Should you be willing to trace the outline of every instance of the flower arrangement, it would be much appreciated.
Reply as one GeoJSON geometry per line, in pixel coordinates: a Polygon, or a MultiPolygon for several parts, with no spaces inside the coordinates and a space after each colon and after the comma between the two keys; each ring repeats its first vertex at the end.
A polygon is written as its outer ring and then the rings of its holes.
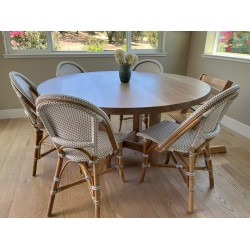
{"type": "Polygon", "coordinates": [[[119,72],[119,76],[122,83],[129,83],[131,76],[131,68],[130,70],[131,65],[132,65],[138,61],[138,56],[134,54],[130,53],[123,53],[125,52],[121,49],[117,49],[114,54],[116,62],[120,65],[119,72]]]}
{"type": "Polygon", "coordinates": [[[130,65],[132,65],[138,61],[138,56],[134,54],[127,52],[129,53],[123,53],[125,52],[121,49],[116,49],[114,55],[115,55],[115,59],[118,64],[121,65],[125,64],[130,65]]]}

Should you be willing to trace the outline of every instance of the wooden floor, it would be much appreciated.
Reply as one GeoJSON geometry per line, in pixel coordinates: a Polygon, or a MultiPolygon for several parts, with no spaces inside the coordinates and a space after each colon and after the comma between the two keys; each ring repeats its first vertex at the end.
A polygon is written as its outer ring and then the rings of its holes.
{"type": "MultiPolygon", "coordinates": [[[[124,148],[126,183],[122,183],[116,171],[102,176],[101,181],[101,216],[108,218],[144,218],[195,217],[250,217],[250,140],[222,126],[222,133],[214,140],[214,144],[225,144],[228,150],[226,154],[213,155],[215,185],[214,189],[209,189],[208,173],[204,171],[197,171],[196,178],[197,182],[195,192],[195,210],[191,216],[187,211],[187,190],[181,176],[176,169],[152,168],[148,169],[144,183],[139,185],[141,154],[124,148]]],[[[0,217],[46,217],[46,212],[49,199],[49,192],[54,173],[56,161],[56,152],[49,155],[39,161],[38,166],[37,176],[32,178],[32,171],[34,132],[26,118],[7,120],[0,120],[0,217]]],[[[94,206],[86,186],[80,185],[57,194],[53,212],[54,217],[94,217],[94,206]]],[[[79,169],[73,165],[65,171],[62,182],[66,183],[79,175],[79,169]]],[[[124,121],[123,131],[129,130],[132,121],[124,121]]],[[[116,117],[112,117],[115,129],[119,128],[116,117]]]]}

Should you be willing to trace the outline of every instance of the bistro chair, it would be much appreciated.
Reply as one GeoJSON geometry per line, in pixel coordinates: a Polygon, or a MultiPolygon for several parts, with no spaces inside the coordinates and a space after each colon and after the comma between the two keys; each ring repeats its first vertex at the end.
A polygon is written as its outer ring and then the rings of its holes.
{"type": "Polygon", "coordinates": [[[67,75],[69,74],[82,73],[86,72],[80,65],[74,62],[70,61],[62,61],[57,65],[56,74],[57,77],[67,75]]]}
{"type": "Polygon", "coordinates": [[[30,121],[32,126],[35,131],[36,138],[35,141],[34,157],[33,166],[33,176],[36,176],[37,165],[37,161],[46,155],[56,150],[56,149],[53,145],[44,141],[47,139],[48,135],[44,135],[44,127],[38,116],[36,114],[36,110],[35,101],[38,96],[38,93],[36,87],[33,82],[32,82],[27,78],[23,75],[17,72],[13,71],[9,73],[11,84],[24,109],[25,113],[30,121]],[[42,145],[46,145],[51,147],[51,149],[45,152],[41,153],[41,149],[42,145]]]}
{"type": "MultiPolygon", "coordinates": [[[[199,80],[200,80],[210,85],[211,89],[211,91],[209,99],[215,95],[231,87],[233,83],[232,81],[227,80],[223,80],[210,76],[207,75],[203,73],[200,77],[199,80]]],[[[188,109],[184,109],[182,110],[169,113],[169,114],[177,123],[181,123],[199,106],[195,106],[188,109]]]]}
{"type": "MultiPolygon", "coordinates": [[[[202,73],[199,79],[200,80],[210,85],[211,89],[211,91],[210,95],[208,99],[209,99],[223,91],[231,87],[233,83],[232,81],[219,79],[211,76],[205,75],[207,74],[202,73]]],[[[178,111],[170,112],[169,114],[176,122],[180,124],[181,123],[193,112],[200,106],[196,104],[196,106],[178,111]]],[[[226,153],[226,147],[223,145],[218,145],[214,146],[210,146],[211,153],[226,153]]],[[[202,105],[203,103],[199,104],[202,105]]],[[[174,157],[173,160],[175,160],[174,157]]]]}
{"type": "Polygon", "coordinates": [[[125,181],[123,171],[122,148],[122,133],[114,133],[109,119],[105,112],[90,102],[70,96],[60,95],[42,95],[36,100],[37,108],[37,113],[40,117],[48,133],[58,152],[58,160],[52,187],[48,211],[48,216],[51,216],[55,197],[57,193],[76,185],[86,182],[95,206],[95,217],[100,217],[100,175],[118,168],[122,181],[125,181]],[[81,173],[81,178],[68,185],[60,186],[60,182],[64,169],[72,162],[77,162],[81,173]],[[105,169],[105,165],[113,155],[117,155],[117,166],[105,169]],[[62,166],[63,158],[67,158],[68,161],[62,166]],[[99,129],[101,126],[102,130],[99,129]]]}
{"type": "MultiPolygon", "coordinates": [[[[131,69],[132,71],[147,72],[163,73],[163,67],[160,62],[157,61],[152,59],[144,59],[146,60],[141,60],[136,63],[131,69]]],[[[133,119],[133,117],[123,117],[123,115],[120,115],[119,132],[121,131],[122,125],[122,121],[125,120],[133,119]]],[[[146,128],[148,128],[149,124],[149,115],[147,114],[143,116],[143,121],[145,124],[146,128]]]]}
{"type": "Polygon", "coordinates": [[[233,101],[239,94],[240,85],[235,85],[230,88],[218,94],[202,105],[187,118],[181,125],[171,121],[164,121],[136,134],[144,139],[143,150],[143,157],[140,181],[143,183],[146,171],[146,168],[150,166],[148,159],[149,155],[153,150],[161,153],[167,151],[174,155],[178,162],[175,164],[155,164],[155,166],[164,167],[177,168],[180,172],[187,186],[189,192],[188,205],[188,210],[191,214],[193,212],[194,202],[195,178],[195,170],[207,170],[209,174],[210,188],[214,187],[213,171],[209,145],[210,141],[218,135],[220,131],[220,122],[225,113],[233,101]],[[205,166],[197,166],[198,155],[204,152],[205,166]],[[189,154],[189,160],[187,164],[182,154],[189,154]]]}

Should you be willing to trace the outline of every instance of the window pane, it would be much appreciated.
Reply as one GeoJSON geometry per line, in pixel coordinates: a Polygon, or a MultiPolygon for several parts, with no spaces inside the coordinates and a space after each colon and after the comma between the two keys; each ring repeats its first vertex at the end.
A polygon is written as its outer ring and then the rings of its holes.
{"type": "Polygon", "coordinates": [[[132,32],[131,33],[131,42],[132,40],[131,48],[134,49],[157,49],[158,47],[159,36],[159,32],[157,31],[134,31],[132,32]]]}
{"type": "Polygon", "coordinates": [[[47,49],[47,43],[46,36],[46,32],[22,31],[10,31],[9,34],[11,42],[11,48],[15,50],[20,50],[39,49],[47,49]]]}
{"type": "Polygon", "coordinates": [[[53,44],[53,51],[75,51],[94,52],[113,51],[117,49],[117,48],[121,48],[126,49],[126,32],[114,31],[58,31],[56,32],[52,32],[53,44]]]}
{"type": "Polygon", "coordinates": [[[217,47],[216,52],[229,53],[231,53],[250,54],[250,31],[220,31],[219,33],[218,31],[218,36],[217,47]]]}

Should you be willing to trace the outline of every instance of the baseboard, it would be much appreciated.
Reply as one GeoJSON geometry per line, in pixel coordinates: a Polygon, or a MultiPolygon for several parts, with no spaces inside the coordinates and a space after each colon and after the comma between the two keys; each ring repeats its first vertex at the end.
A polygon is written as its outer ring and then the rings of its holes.
{"type": "Polygon", "coordinates": [[[24,114],[24,109],[20,108],[22,109],[12,109],[4,110],[0,110],[0,119],[8,119],[19,118],[26,117],[25,112],[24,114]]]}
{"type": "Polygon", "coordinates": [[[221,122],[221,124],[225,126],[242,135],[250,139],[250,126],[248,126],[234,119],[227,116],[224,116],[221,122]]]}

